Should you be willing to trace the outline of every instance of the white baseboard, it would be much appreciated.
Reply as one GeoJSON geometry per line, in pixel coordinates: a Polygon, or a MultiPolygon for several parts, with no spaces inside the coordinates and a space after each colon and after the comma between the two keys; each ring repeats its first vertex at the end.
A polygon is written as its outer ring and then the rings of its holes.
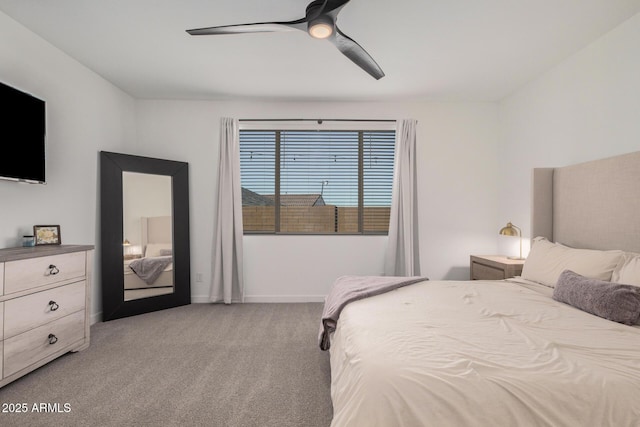
{"type": "Polygon", "coordinates": [[[326,296],[322,295],[248,295],[244,297],[246,303],[295,303],[318,302],[324,302],[326,296]]]}
{"type": "Polygon", "coordinates": [[[90,317],[90,325],[93,325],[102,321],[102,311],[99,311],[101,312],[91,314],[90,317]]]}
{"type": "MultiPolygon", "coordinates": [[[[245,296],[245,303],[298,303],[321,302],[325,301],[325,295],[251,295],[249,296],[245,296]]],[[[195,304],[198,303],[209,303],[209,295],[191,296],[191,303],[195,304]]],[[[90,314],[90,324],[93,325],[102,321],[102,310],[101,312],[90,314]]]]}
{"type": "MultiPolygon", "coordinates": [[[[246,295],[244,303],[296,303],[319,302],[324,302],[325,298],[325,295],[246,295]]],[[[208,296],[191,296],[191,303],[209,303],[208,296]]]]}

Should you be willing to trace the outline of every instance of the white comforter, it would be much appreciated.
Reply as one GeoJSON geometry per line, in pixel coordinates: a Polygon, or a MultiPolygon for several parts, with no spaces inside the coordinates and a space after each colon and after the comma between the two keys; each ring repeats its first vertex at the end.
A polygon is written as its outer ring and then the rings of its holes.
{"type": "Polygon", "coordinates": [[[426,281],[349,304],[342,313],[331,341],[332,398],[334,407],[332,427],[475,426],[616,426],[640,426],[640,328],[627,326],[600,318],[552,300],[549,287],[542,293],[509,281],[426,281]]]}

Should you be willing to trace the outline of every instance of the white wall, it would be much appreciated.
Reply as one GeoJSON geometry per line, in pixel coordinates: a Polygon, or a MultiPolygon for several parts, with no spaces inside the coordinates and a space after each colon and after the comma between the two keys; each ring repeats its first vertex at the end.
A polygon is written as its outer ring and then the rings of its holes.
{"type": "MultiPolygon", "coordinates": [[[[214,225],[214,202],[217,191],[217,169],[219,138],[220,117],[252,118],[345,118],[394,119],[410,117],[418,120],[418,146],[421,260],[423,274],[433,279],[467,279],[470,253],[492,253],[496,252],[497,230],[507,222],[497,216],[497,195],[498,167],[497,144],[498,128],[496,103],[266,103],[246,102],[166,101],[137,101],[138,154],[185,161],[190,163],[192,294],[194,301],[206,301],[211,277],[212,240],[214,225]],[[202,275],[202,282],[194,282],[198,275],[202,275]]],[[[378,274],[382,272],[386,236],[246,236],[244,240],[245,292],[248,301],[321,301],[330,286],[337,277],[344,274],[378,274]]]]}
{"type": "MultiPolygon", "coordinates": [[[[47,185],[32,185],[0,180],[0,247],[12,247],[21,245],[21,235],[32,234],[33,224],[60,224],[62,244],[96,244],[99,220],[98,175],[98,154],[99,150],[120,151],[135,140],[135,112],[132,98],[91,71],[0,12],[0,81],[32,94],[46,101],[47,115],[47,185]]],[[[98,313],[101,307],[100,252],[96,247],[96,264],[92,294],[92,314],[98,313]]],[[[8,150],[7,143],[2,140],[2,150],[8,150]]]]}
{"type": "Polygon", "coordinates": [[[640,13],[559,64],[500,103],[500,156],[500,212],[522,227],[525,236],[530,237],[530,177],[532,168],[562,166],[640,150],[640,13]]]}

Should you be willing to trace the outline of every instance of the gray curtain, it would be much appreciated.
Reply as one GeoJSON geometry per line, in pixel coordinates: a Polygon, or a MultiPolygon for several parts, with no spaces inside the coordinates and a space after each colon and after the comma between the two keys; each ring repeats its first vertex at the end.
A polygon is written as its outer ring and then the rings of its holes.
{"type": "Polygon", "coordinates": [[[389,228],[389,236],[385,264],[385,275],[390,276],[420,276],[417,189],[416,162],[416,131],[417,121],[412,119],[403,119],[397,123],[394,174],[393,182],[392,203],[389,228]]]}
{"type": "Polygon", "coordinates": [[[243,262],[242,239],[243,235],[242,216],[242,202],[240,173],[239,129],[238,120],[230,118],[222,118],[220,125],[220,141],[218,175],[218,189],[217,212],[213,252],[213,270],[210,302],[223,302],[227,304],[234,302],[243,302],[244,298],[243,279],[243,262]]]}

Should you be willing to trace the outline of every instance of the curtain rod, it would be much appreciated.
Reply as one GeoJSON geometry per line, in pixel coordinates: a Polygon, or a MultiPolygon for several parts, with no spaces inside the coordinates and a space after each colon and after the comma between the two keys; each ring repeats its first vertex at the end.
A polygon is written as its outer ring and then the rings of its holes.
{"type": "Polygon", "coordinates": [[[240,122],[276,122],[299,121],[308,121],[321,123],[324,121],[350,122],[396,122],[396,120],[386,119],[239,119],[240,122]]]}

